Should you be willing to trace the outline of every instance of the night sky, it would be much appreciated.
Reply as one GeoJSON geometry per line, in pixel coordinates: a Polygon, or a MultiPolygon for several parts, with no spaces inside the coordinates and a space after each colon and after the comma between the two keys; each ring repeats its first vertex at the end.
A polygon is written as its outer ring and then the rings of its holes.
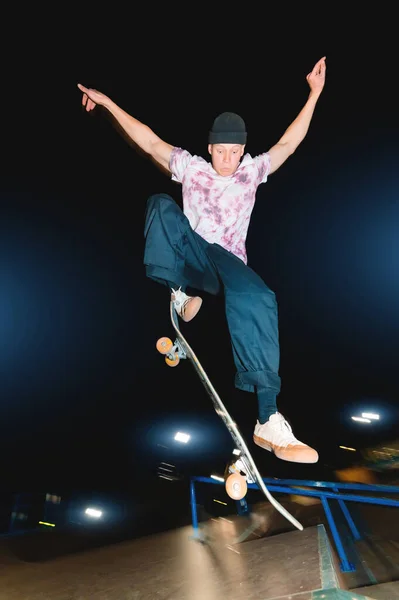
{"type": "MultiPolygon", "coordinates": [[[[168,368],[154,346],[160,336],[172,336],[167,289],[146,278],[143,265],[145,202],[152,193],[166,192],[181,202],[181,188],[123,139],[104,111],[83,112],[77,82],[101,90],[131,114],[151,127],[164,140],[207,158],[207,133],[215,116],[226,110],[239,113],[248,124],[247,152],[255,156],[275,144],[303,106],[309,93],[305,77],[319,58],[326,55],[327,79],[306,138],[293,156],[259,188],[247,241],[248,263],[276,293],[279,304],[282,390],[278,404],[299,438],[318,448],[321,463],[304,467],[282,463],[267,453],[255,453],[264,476],[324,477],[323,467],[340,463],[339,444],[358,447],[396,438],[398,419],[399,294],[397,225],[399,216],[398,133],[397,100],[391,92],[393,57],[360,39],[352,46],[306,38],[282,52],[249,35],[244,47],[193,41],[183,62],[188,41],[165,39],[154,60],[141,38],[123,39],[116,45],[106,36],[96,43],[70,36],[64,44],[58,43],[55,31],[47,43],[41,38],[32,47],[25,41],[24,59],[14,57],[5,65],[6,97],[3,111],[0,240],[0,356],[1,392],[0,449],[3,489],[119,488],[153,480],[158,461],[167,460],[189,473],[206,475],[222,470],[233,445],[190,364],[168,368]],[[351,422],[350,416],[365,410],[381,412],[381,422],[368,427],[351,422]],[[172,440],[177,429],[192,433],[192,443],[183,449],[172,440]]],[[[257,413],[256,396],[234,389],[234,368],[221,299],[205,295],[198,318],[183,328],[212,381],[250,442],[257,413]]]]}

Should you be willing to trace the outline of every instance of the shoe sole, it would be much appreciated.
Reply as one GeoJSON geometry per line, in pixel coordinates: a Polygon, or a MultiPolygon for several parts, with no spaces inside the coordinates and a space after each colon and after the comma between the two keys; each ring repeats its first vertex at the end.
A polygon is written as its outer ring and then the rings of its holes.
{"type": "Polygon", "coordinates": [[[276,450],[271,446],[266,443],[263,439],[253,434],[253,440],[255,444],[264,449],[275,454],[276,457],[282,460],[289,462],[304,464],[313,464],[318,463],[319,457],[316,451],[312,449],[309,451],[310,456],[306,457],[305,453],[301,456],[301,460],[296,459],[285,456],[279,453],[278,449],[276,450]]]}
{"type": "Polygon", "coordinates": [[[184,322],[188,322],[192,320],[198,313],[201,307],[202,303],[202,298],[198,297],[194,297],[187,305],[187,307],[182,318],[184,322]]]}
{"type": "Polygon", "coordinates": [[[270,452],[273,452],[273,448],[271,446],[267,445],[265,441],[261,438],[255,435],[253,436],[253,440],[257,445],[270,452]]]}

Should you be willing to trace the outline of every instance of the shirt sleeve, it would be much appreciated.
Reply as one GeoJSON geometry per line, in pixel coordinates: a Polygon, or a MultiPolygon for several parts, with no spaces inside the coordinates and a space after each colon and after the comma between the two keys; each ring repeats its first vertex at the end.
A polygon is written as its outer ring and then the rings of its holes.
{"type": "Polygon", "coordinates": [[[192,156],[189,152],[178,147],[174,147],[172,151],[169,164],[170,170],[172,174],[172,180],[181,183],[186,169],[190,162],[192,158],[192,156]]]}
{"type": "Polygon", "coordinates": [[[259,175],[258,184],[259,185],[266,182],[270,171],[271,165],[271,161],[270,156],[267,152],[254,157],[254,160],[257,166],[259,175]]]}

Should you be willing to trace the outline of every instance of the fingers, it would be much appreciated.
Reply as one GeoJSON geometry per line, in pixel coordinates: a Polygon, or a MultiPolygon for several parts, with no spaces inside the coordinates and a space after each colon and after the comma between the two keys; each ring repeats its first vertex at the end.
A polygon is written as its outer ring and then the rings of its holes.
{"type": "Polygon", "coordinates": [[[77,83],[77,86],[83,93],[88,94],[89,90],[89,89],[84,86],[83,85],[79,83],[78,85],[77,83]]]}
{"type": "Polygon", "coordinates": [[[86,111],[88,112],[92,110],[96,107],[96,103],[91,100],[85,92],[82,97],[82,105],[86,107],[86,111]]]}
{"type": "Polygon", "coordinates": [[[89,96],[89,92],[90,90],[84,86],[80,84],[77,84],[77,87],[83,92],[82,99],[82,106],[84,106],[85,107],[87,112],[88,112],[94,109],[96,105],[96,103],[91,100],[89,96]]]}
{"type": "Polygon", "coordinates": [[[86,106],[88,98],[87,92],[88,90],[83,85],[79,84],[77,84],[77,87],[83,92],[82,99],[81,101],[83,106],[86,106]]]}
{"type": "Polygon", "coordinates": [[[310,77],[315,76],[319,76],[324,75],[326,68],[325,61],[326,57],[324,56],[316,63],[311,72],[306,76],[307,81],[310,77]]]}
{"type": "Polygon", "coordinates": [[[87,95],[88,94],[84,94],[82,98],[82,105],[86,107],[86,111],[88,112],[94,109],[96,105],[87,95]]]}
{"type": "Polygon", "coordinates": [[[326,67],[325,63],[326,57],[324,56],[316,63],[315,68],[318,74],[320,74],[326,67]]]}

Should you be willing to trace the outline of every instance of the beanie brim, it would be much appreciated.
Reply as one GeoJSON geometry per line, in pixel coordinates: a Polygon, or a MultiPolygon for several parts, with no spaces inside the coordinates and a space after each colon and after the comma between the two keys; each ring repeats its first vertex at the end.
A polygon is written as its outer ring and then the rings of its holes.
{"type": "Polygon", "coordinates": [[[211,144],[223,144],[221,143],[242,144],[240,145],[246,144],[247,138],[247,134],[245,131],[229,132],[222,132],[224,131],[218,132],[210,131],[209,133],[208,142],[211,144]]]}

